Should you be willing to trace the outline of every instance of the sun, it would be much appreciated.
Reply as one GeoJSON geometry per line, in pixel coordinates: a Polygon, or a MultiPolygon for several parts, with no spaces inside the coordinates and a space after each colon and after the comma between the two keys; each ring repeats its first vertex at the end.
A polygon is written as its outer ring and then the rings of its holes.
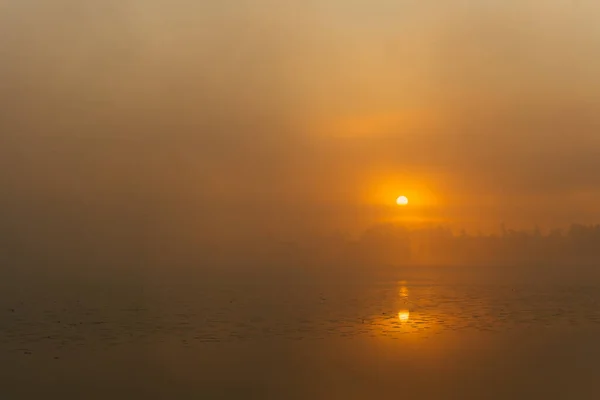
{"type": "Polygon", "coordinates": [[[397,198],[396,203],[401,206],[405,206],[406,205],[409,203],[408,198],[405,196],[401,196],[397,198]]]}

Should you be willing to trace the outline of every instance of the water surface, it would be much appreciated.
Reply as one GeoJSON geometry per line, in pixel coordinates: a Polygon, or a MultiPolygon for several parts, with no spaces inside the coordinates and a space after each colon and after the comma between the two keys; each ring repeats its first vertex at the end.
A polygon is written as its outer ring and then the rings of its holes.
{"type": "Polygon", "coordinates": [[[45,283],[4,286],[0,311],[0,348],[4,361],[0,376],[2,391],[11,399],[61,398],[66,399],[197,399],[337,399],[399,398],[428,399],[600,399],[600,340],[600,286],[594,280],[552,279],[530,279],[504,272],[495,275],[446,270],[399,271],[398,276],[381,279],[351,278],[263,279],[223,279],[215,282],[199,279],[149,279],[126,283],[45,283]]]}

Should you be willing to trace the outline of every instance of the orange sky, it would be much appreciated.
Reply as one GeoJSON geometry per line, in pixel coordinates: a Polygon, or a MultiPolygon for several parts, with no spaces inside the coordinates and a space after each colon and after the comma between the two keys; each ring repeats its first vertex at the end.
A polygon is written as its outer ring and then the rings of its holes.
{"type": "Polygon", "coordinates": [[[155,215],[152,223],[178,226],[212,235],[235,232],[268,233],[342,229],[355,230],[380,221],[416,221],[449,224],[477,229],[495,229],[502,221],[513,226],[556,226],[574,222],[597,223],[600,215],[600,119],[597,112],[600,101],[600,5],[593,1],[430,1],[352,0],[291,1],[259,0],[212,1],[112,0],[87,4],[73,0],[10,0],[0,4],[0,75],[0,147],[2,194],[5,213],[42,204],[61,214],[76,204],[86,213],[108,216],[131,208],[155,215]],[[411,205],[400,210],[393,204],[400,194],[408,195],[411,205]]]}

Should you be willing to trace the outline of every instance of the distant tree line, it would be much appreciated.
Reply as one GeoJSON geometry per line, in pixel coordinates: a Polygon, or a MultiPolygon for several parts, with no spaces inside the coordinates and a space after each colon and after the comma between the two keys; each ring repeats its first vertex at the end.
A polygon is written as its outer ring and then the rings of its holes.
{"type": "Polygon", "coordinates": [[[360,237],[353,239],[339,235],[315,242],[311,245],[296,245],[290,242],[285,245],[287,250],[280,254],[291,259],[300,259],[306,262],[314,261],[319,263],[389,265],[414,264],[441,265],[457,265],[562,264],[600,264],[600,225],[589,225],[573,224],[568,229],[543,232],[538,228],[527,230],[519,230],[502,228],[500,232],[494,234],[455,232],[445,227],[410,229],[399,225],[387,224],[373,227],[365,231],[360,237]]]}

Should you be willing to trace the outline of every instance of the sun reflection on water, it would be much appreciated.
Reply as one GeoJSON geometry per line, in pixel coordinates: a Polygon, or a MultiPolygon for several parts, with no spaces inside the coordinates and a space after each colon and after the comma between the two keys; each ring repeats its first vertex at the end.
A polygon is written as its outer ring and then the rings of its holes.
{"type": "Polygon", "coordinates": [[[398,314],[398,318],[401,322],[405,322],[409,321],[410,317],[410,313],[409,310],[400,310],[398,314]]]}
{"type": "Polygon", "coordinates": [[[418,338],[426,338],[439,329],[434,317],[427,312],[427,308],[418,305],[425,300],[410,297],[413,295],[409,282],[403,280],[396,283],[395,296],[391,299],[387,299],[384,308],[371,320],[373,324],[380,336],[394,338],[407,337],[418,338]]]}
{"type": "Polygon", "coordinates": [[[405,281],[401,281],[400,284],[399,296],[402,298],[408,298],[409,293],[408,288],[405,281]]]}
{"type": "MultiPolygon", "coordinates": [[[[399,291],[399,296],[403,303],[408,303],[409,291],[408,287],[406,285],[406,281],[402,281],[398,282],[399,286],[400,286],[399,291]]],[[[407,309],[401,309],[398,313],[398,319],[402,322],[407,322],[410,318],[410,311],[407,309]]]]}

